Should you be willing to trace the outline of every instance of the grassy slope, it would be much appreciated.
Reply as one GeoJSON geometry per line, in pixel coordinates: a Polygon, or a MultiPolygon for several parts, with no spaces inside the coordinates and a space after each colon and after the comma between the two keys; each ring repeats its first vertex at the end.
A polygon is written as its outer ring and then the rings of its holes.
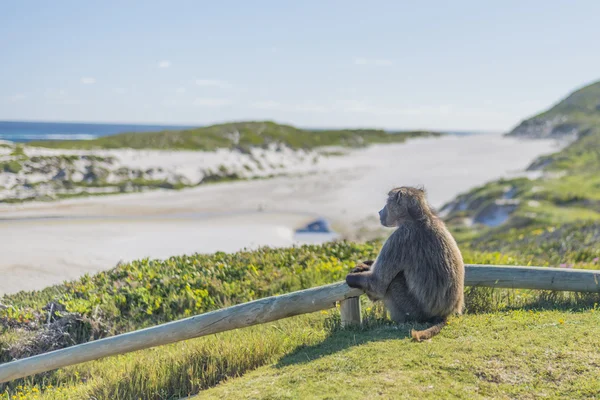
{"type": "MultiPolygon", "coordinates": [[[[283,250],[271,250],[172,258],[163,262],[137,262],[67,284],[32,293],[22,293],[2,298],[0,303],[14,305],[15,311],[1,313],[4,326],[34,325],[38,329],[46,323],[46,312],[40,312],[46,302],[54,300],[66,305],[68,311],[77,311],[90,320],[108,326],[112,334],[186,316],[192,310],[199,313],[252,299],[340,280],[357,260],[374,257],[381,244],[377,243],[363,245],[342,243],[283,250]]],[[[26,392],[30,398],[68,399],[73,398],[123,399],[138,398],[177,398],[198,392],[262,366],[279,362],[285,357],[307,358],[300,352],[308,347],[313,357],[330,346],[347,346],[348,337],[357,337],[360,343],[373,335],[389,338],[377,346],[391,346],[392,351],[413,352],[416,346],[405,339],[411,325],[395,326],[385,319],[379,307],[373,308],[365,298],[366,332],[343,333],[339,326],[338,310],[297,317],[269,324],[78,365],[0,387],[8,396],[26,392]]],[[[469,290],[467,297],[468,315],[451,323],[479,332],[478,346],[493,342],[500,348],[498,333],[510,327],[526,325],[533,333],[524,335],[522,344],[532,345],[531,352],[565,352],[562,342],[536,343],[534,333],[549,328],[549,323],[527,322],[522,307],[538,310],[551,307],[554,311],[535,311],[536,318],[556,324],[560,320],[579,324],[597,338],[596,321],[585,321],[600,298],[596,296],[555,295],[530,291],[486,290],[469,290]]],[[[301,390],[327,385],[330,380],[345,379],[346,356],[363,358],[361,345],[332,356],[331,370],[319,379],[294,382],[301,390]]],[[[478,253],[464,251],[465,262],[495,264],[525,264],[539,261],[528,257],[512,257],[495,253],[478,253]]],[[[8,328],[0,337],[1,358],[8,361],[10,345],[23,340],[23,332],[8,328]]],[[[396,363],[386,364],[385,358],[377,369],[367,368],[363,374],[398,374],[396,363]]],[[[488,368],[486,362],[475,361],[461,372],[464,376],[480,374],[488,368]]],[[[421,364],[434,369],[453,369],[444,359],[425,359],[421,364]]],[[[506,368],[528,360],[528,354],[501,353],[512,360],[506,368]]],[[[581,352],[593,352],[597,342],[580,340],[581,352]]],[[[440,341],[448,341],[459,334],[451,328],[443,332],[440,341]]],[[[591,258],[576,265],[581,268],[600,268],[591,258]]],[[[406,381],[398,381],[394,390],[401,390],[406,381]]],[[[436,383],[447,390],[447,378],[436,383]]],[[[74,336],[85,339],[79,332],[70,332],[74,336]]],[[[297,375],[293,368],[283,370],[297,375]]],[[[569,253],[564,257],[575,263],[569,253]]],[[[492,382],[488,384],[502,390],[492,382]]]]}
{"type": "Polygon", "coordinates": [[[570,94],[548,110],[537,115],[533,118],[548,118],[559,115],[567,115],[571,121],[577,121],[579,117],[583,120],[588,120],[592,118],[600,117],[593,114],[600,111],[599,107],[600,101],[600,82],[596,82],[584,86],[570,94]]]}
{"type": "Polygon", "coordinates": [[[600,82],[596,82],[575,91],[546,111],[539,114],[522,122],[512,131],[507,135],[518,136],[526,136],[532,126],[547,124],[551,126],[555,137],[576,128],[580,135],[580,139],[565,150],[548,157],[541,158],[537,164],[547,165],[547,169],[560,170],[589,170],[590,166],[596,173],[600,164],[600,82]],[[557,123],[553,122],[562,117],[562,122],[557,123]]]}
{"type": "Polygon", "coordinates": [[[458,198],[463,204],[465,209],[452,211],[448,217],[459,237],[464,234],[466,238],[473,239],[472,231],[460,227],[461,218],[472,217],[506,195],[506,190],[510,190],[513,200],[519,201],[518,207],[507,222],[498,228],[490,229],[480,227],[475,241],[465,241],[464,245],[471,245],[475,248],[519,251],[525,254],[540,254],[539,247],[543,242],[542,232],[559,230],[565,232],[565,236],[552,238],[552,245],[544,245],[547,259],[558,263],[563,252],[559,250],[571,246],[566,232],[576,233],[582,223],[586,223],[584,231],[589,237],[573,243],[586,253],[599,240],[600,230],[600,82],[588,86],[575,92],[549,110],[529,120],[542,120],[561,115],[572,121],[576,121],[580,134],[576,140],[560,152],[539,159],[532,164],[545,172],[541,178],[533,180],[523,178],[495,181],[469,191],[458,198]]]}
{"type": "Polygon", "coordinates": [[[597,127],[600,122],[600,81],[587,85],[576,90],[547,110],[523,121],[507,135],[520,135],[525,132],[521,128],[529,127],[538,123],[551,121],[555,119],[563,118],[554,128],[556,133],[566,132],[573,127],[577,127],[581,130],[592,127],[597,127]]]}
{"type": "Polygon", "coordinates": [[[412,137],[440,135],[439,133],[422,131],[400,132],[391,134],[384,131],[371,129],[310,131],[268,121],[262,122],[243,122],[222,124],[186,130],[139,133],[125,133],[109,136],[87,141],[55,141],[33,142],[29,145],[45,147],[76,149],[93,149],[98,148],[109,149],[116,148],[155,149],[198,150],[210,151],[219,148],[230,148],[237,147],[245,149],[255,146],[262,146],[272,143],[283,143],[293,148],[301,148],[310,149],[323,146],[358,146],[366,144],[400,142],[412,137]],[[235,137],[238,133],[237,144],[235,137]]]}
{"type": "Polygon", "coordinates": [[[538,312],[514,311],[506,313],[471,315],[453,321],[443,334],[430,343],[418,344],[408,340],[406,329],[389,326],[369,330],[337,332],[316,345],[302,348],[270,365],[202,393],[198,398],[207,399],[229,398],[244,399],[287,399],[332,398],[349,399],[382,398],[466,398],[591,398],[600,395],[600,382],[597,378],[600,355],[596,350],[600,344],[600,318],[597,313],[545,311],[538,312]]]}

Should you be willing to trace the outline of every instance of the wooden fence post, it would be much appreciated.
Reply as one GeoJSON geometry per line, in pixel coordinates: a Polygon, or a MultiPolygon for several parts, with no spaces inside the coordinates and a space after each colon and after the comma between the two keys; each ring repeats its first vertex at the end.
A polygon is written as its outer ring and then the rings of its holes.
{"type": "Polygon", "coordinates": [[[360,325],[362,321],[361,306],[359,297],[353,297],[341,301],[340,304],[341,322],[343,327],[346,327],[360,325]]]}

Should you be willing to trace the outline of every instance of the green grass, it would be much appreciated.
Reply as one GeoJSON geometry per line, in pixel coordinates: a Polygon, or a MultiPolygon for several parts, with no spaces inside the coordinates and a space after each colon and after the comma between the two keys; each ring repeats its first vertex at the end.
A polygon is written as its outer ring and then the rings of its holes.
{"type": "MultiPolygon", "coordinates": [[[[200,398],[270,398],[366,398],[371,393],[388,398],[434,396],[442,398],[452,395],[460,398],[508,396],[522,398],[532,392],[571,398],[590,398],[600,390],[596,374],[600,357],[596,350],[600,342],[599,312],[591,306],[552,310],[530,308],[471,314],[456,318],[430,343],[413,343],[408,338],[409,329],[420,326],[394,324],[384,318],[379,308],[373,308],[365,301],[365,328],[346,330],[340,328],[338,310],[325,311],[207,337],[91,362],[62,369],[36,385],[26,385],[20,392],[28,392],[30,398],[59,399],[84,398],[111,399],[175,399],[201,392],[200,398]],[[31,394],[34,387],[40,395],[31,394]]],[[[14,395],[20,391],[16,386],[6,394],[14,395]]]]}
{"type": "Polygon", "coordinates": [[[531,165],[545,165],[547,170],[563,171],[567,171],[583,173],[600,172],[600,116],[598,119],[590,120],[586,120],[580,124],[582,133],[579,139],[561,151],[541,158],[531,165]]]}
{"type": "MultiPolygon", "coordinates": [[[[318,246],[306,246],[288,249],[261,249],[256,251],[172,258],[162,261],[143,260],[120,266],[111,270],[36,292],[23,292],[1,298],[0,303],[13,306],[0,312],[0,325],[5,326],[4,333],[0,334],[0,361],[8,361],[8,351],[14,343],[23,340],[19,326],[33,326],[40,330],[47,321],[42,307],[51,300],[66,305],[67,311],[80,313],[91,321],[98,322],[115,334],[263,297],[341,280],[356,261],[374,257],[382,243],[357,244],[343,242],[318,246]]],[[[239,377],[259,367],[282,362],[308,349],[312,354],[345,341],[350,333],[340,330],[338,310],[293,318],[250,328],[78,365],[17,381],[0,388],[11,396],[18,392],[27,392],[29,397],[119,399],[140,398],[173,399],[192,394],[233,378],[239,377]]],[[[568,320],[574,315],[592,309],[599,296],[582,296],[541,292],[479,289],[467,292],[467,316],[462,318],[469,329],[481,329],[479,313],[487,313],[492,321],[504,320],[524,307],[539,310],[554,309],[557,318],[568,320]]],[[[373,335],[395,335],[401,346],[413,347],[405,338],[411,325],[397,326],[385,319],[380,306],[374,307],[364,298],[365,331],[351,332],[360,342],[373,335]]],[[[525,264],[537,261],[528,257],[513,257],[498,253],[465,251],[464,255],[466,263],[501,264],[525,264]]],[[[483,335],[481,341],[497,340],[496,332],[505,326],[500,323],[490,326],[489,334],[483,335]]],[[[577,267],[590,268],[599,267],[590,256],[577,262],[577,267]]],[[[445,331],[440,339],[457,336],[452,328],[445,331]]],[[[317,386],[326,382],[328,378],[311,382],[317,386]]]]}
{"type": "MultiPolygon", "coordinates": [[[[283,355],[291,352],[302,346],[314,345],[327,337],[329,329],[325,322],[327,315],[316,313],[241,330],[233,331],[201,338],[65,368],[47,377],[36,385],[22,385],[29,393],[35,387],[48,399],[94,398],[101,399],[165,398],[174,399],[189,395],[215,385],[228,378],[242,375],[247,371],[276,360],[283,355]]],[[[17,385],[7,390],[11,396],[19,390],[17,385]]]]}
{"type": "Polygon", "coordinates": [[[282,143],[292,148],[311,149],[324,146],[347,146],[351,147],[377,143],[386,143],[401,142],[413,137],[437,136],[441,134],[435,132],[423,131],[398,132],[390,133],[380,130],[371,129],[314,131],[301,129],[268,121],[261,122],[243,122],[222,124],[205,127],[184,130],[141,133],[125,133],[84,141],[55,141],[31,142],[30,145],[43,147],[73,149],[112,149],[116,148],[190,150],[201,150],[208,151],[220,148],[239,148],[246,152],[250,147],[263,146],[273,143],[282,143]],[[240,134],[236,142],[235,135],[240,134]]]}
{"type": "Polygon", "coordinates": [[[430,343],[414,343],[407,337],[408,327],[386,326],[367,330],[335,332],[318,344],[300,349],[267,366],[203,392],[198,398],[207,399],[227,398],[246,399],[296,399],[433,398],[437,399],[458,398],[470,399],[477,398],[594,398],[600,394],[600,381],[597,377],[600,354],[596,351],[600,343],[600,318],[596,312],[518,311],[473,315],[453,319],[443,333],[430,343]]]}

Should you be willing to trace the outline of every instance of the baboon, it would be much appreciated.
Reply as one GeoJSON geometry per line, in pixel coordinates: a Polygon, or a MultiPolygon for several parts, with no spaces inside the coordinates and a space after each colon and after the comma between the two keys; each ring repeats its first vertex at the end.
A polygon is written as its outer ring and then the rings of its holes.
{"type": "Polygon", "coordinates": [[[347,275],[346,282],[350,287],[363,289],[372,301],[382,300],[392,319],[397,322],[427,322],[434,323],[433,327],[420,331],[411,330],[411,337],[417,341],[426,340],[438,334],[446,324],[449,315],[462,313],[464,305],[464,265],[461,253],[454,239],[441,219],[436,215],[427,202],[424,189],[410,187],[397,187],[389,192],[386,204],[379,213],[381,225],[397,228],[386,241],[376,259],[360,263],[347,275]]]}

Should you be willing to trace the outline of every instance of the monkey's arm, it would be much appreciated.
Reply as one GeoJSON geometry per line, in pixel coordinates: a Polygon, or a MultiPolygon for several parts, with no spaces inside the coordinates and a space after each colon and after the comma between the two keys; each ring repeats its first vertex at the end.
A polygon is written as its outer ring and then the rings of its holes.
{"type": "Polygon", "coordinates": [[[377,258],[370,268],[360,268],[360,265],[347,275],[346,281],[349,286],[355,288],[359,288],[365,291],[371,300],[379,300],[383,298],[391,282],[402,269],[400,247],[396,245],[393,246],[390,244],[396,241],[386,241],[377,258]]]}

